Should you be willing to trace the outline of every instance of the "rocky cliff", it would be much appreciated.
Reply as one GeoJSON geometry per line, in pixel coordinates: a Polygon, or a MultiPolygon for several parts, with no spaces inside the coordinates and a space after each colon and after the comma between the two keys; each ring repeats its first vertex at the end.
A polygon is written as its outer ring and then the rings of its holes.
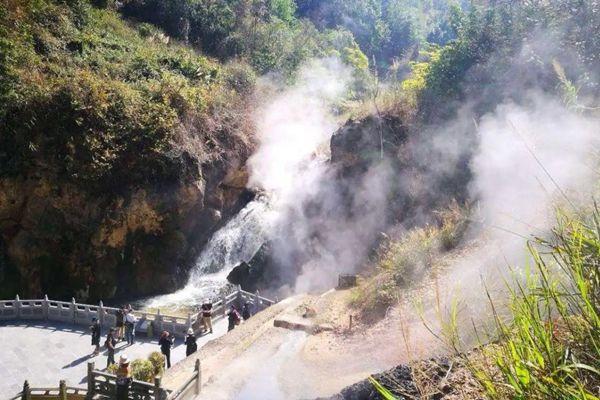
{"type": "Polygon", "coordinates": [[[171,291],[184,282],[187,270],[212,232],[252,196],[245,189],[247,175],[244,164],[252,149],[252,124],[246,121],[253,84],[252,73],[239,66],[226,67],[197,53],[193,49],[171,42],[161,32],[149,26],[138,26],[111,11],[92,7],[87,1],[59,2],[44,0],[37,2],[15,2],[14,8],[0,8],[0,28],[3,48],[10,57],[0,57],[0,81],[6,101],[0,101],[0,297],[37,297],[47,294],[51,297],[94,301],[139,296],[171,291]]]}

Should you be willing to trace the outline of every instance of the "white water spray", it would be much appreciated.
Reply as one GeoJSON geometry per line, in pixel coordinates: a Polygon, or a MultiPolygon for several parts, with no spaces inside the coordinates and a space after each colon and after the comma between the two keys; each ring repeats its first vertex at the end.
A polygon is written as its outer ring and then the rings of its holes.
{"type": "Polygon", "coordinates": [[[146,307],[157,308],[177,308],[200,304],[206,297],[215,298],[228,284],[226,278],[233,268],[243,261],[248,262],[254,255],[265,241],[273,216],[268,201],[264,196],[250,202],[222,228],[214,234],[201,253],[185,287],[173,293],[152,298],[146,303],[146,307]]]}

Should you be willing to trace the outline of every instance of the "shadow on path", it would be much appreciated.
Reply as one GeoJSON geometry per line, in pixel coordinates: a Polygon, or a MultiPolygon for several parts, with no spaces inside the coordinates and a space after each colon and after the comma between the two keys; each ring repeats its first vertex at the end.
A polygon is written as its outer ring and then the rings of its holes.
{"type": "Polygon", "coordinates": [[[89,354],[75,360],[72,362],[62,367],[64,369],[73,367],[78,365],[92,358],[92,356],[93,355],[89,354]]]}

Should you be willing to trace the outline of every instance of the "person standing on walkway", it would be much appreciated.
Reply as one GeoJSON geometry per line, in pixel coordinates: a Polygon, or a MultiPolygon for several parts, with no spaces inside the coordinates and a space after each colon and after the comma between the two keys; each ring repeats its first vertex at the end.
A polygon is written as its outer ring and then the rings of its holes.
{"type": "Polygon", "coordinates": [[[205,299],[202,305],[201,306],[202,317],[202,321],[204,329],[204,332],[213,333],[212,322],[212,310],[213,306],[209,299],[205,299]]]}
{"type": "Polygon", "coordinates": [[[197,345],[196,340],[197,340],[192,328],[189,328],[185,339],[186,351],[186,357],[187,357],[197,351],[197,345]]]}
{"type": "Polygon", "coordinates": [[[249,319],[252,315],[251,311],[250,310],[250,304],[249,302],[245,302],[243,306],[242,312],[242,316],[245,321],[249,319]]]}
{"type": "Polygon", "coordinates": [[[122,355],[119,360],[119,364],[118,368],[116,372],[116,400],[127,400],[129,396],[129,389],[132,382],[132,372],[129,361],[128,357],[126,355],[122,355]]]}
{"type": "Polygon", "coordinates": [[[165,356],[167,368],[171,368],[170,354],[171,348],[173,344],[173,339],[171,335],[167,331],[163,331],[159,340],[159,344],[161,349],[161,353],[165,356]]]}
{"type": "Polygon", "coordinates": [[[138,319],[134,316],[133,312],[129,311],[125,316],[125,334],[126,340],[128,345],[133,345],[134,343],[135,329],[135,325],[138,319]]]}
{"type": "Polygon", "coordinates": [[[116,335],[118,340],[123,340],[124,336],[124,323],[125,311],[124,306],[121,306],[116,312],[116,325],[117,331],[116,335]]]}
{"type": "Polygon", "coordinates": [[[97,319],[93,317],[92,321],[92,325],[90,326],[91,334],[91,342],[92,346],[96,346],[92,354],[92,356],[96,356],[100,353],[100,349],[101,327],[97,319]]]}
{"type": "Polygon", "coordinates": [[[115,348],[117,341],[115,337],[115,329],[111,328],[107,336],[105,343],[105,345],[107,349],[107,369],[110,365],[115,364],[115,362],[114,358],[115,348]]]}
{"type": "Polygon", "coordinates": [[[237,310],[234,305],[231,305],[230,309],[228,313],[228,332],[234,329],[235,325],[239,325],[241,319],[239,314],[237,310]]]}

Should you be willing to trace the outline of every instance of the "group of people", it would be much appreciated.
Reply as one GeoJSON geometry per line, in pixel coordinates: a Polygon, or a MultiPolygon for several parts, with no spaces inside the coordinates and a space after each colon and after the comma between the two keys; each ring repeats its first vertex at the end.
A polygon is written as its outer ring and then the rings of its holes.
{"type": "MultiPolygon", "coordinates": [[[[135,340],[135,328],[137,320],[133,312],[133,308],[129,304],[119,308],[115,313],[116,320],[115,327],[110,328],[104,343],[107,353],[107,368],[111,365],[116,363],[114,359],[117,343],[124,340],[127,342],[127,345],[133,345],[135,340]]],[[[228,321],[228,331],[234,330],[235,326],[240,324],[241,320],[247,320],[253,315],[251,302],[244,303],[241,314],[233,304],[227,313],[228,321]]],[[[213,304],[209,299],[205,299],[200,309],[203,334],[213,334],[213,329],[212,322],[213,304]]],[[[165,358],[167,368],[171,368],[171,349],[174,344],[174,335],[164,330],[160,335],[159,342],[160,349],[165,358]]],[[[102,335],[100,322],[94,317],[90,328],[91,332],[93,351],[92,356],[97,356],[100,351],[100,344],[102,335]]],[[[198,348],[196,336],[193,329],[189,327],[184,343],[186,347],[186,357],[196,352],[198,348]]],[[[127,356],[121,356],[119,364],[119,370],[127,371],[128,361],[127,356]],[[127,361],[126,366],[122,361],[127,361]]]]}
{"type": "MultiPolygon", "coordinates": [[[[127,306],[123,306],[118,309],[115,314],[116,320],[115,327],[110,328],[104,343],[107,351],[107,367],[115,363],[114,356],[117,343],[126,339],[127,345],[133,345],[135,340],[135,326],[138,320],[133,313],[133,309],[129,303],[127,306]]],[[[92,345],[94,349],[92,356],[97,356],[100,352],[100,345],[102,333],[102,328],[97,318],[93,318],[90,328],[92,345]]]]}
{"type": "MultiPolygon", "coordinates": [[[[241,315],[236,306],[232,304],[227,312],[228,322],[228,331],[234,330],[235,326],[240,324],[241,320],[247,320],[251,317],[253,313],[251,308],[252,304],[246,301],[243,305],[241,315]]],[[[206,298],[200,308],[200,311],[202,315],[202,325],[204,333],[213,333],[212,320],[212,314],[213,304],[206,298]]]]}

